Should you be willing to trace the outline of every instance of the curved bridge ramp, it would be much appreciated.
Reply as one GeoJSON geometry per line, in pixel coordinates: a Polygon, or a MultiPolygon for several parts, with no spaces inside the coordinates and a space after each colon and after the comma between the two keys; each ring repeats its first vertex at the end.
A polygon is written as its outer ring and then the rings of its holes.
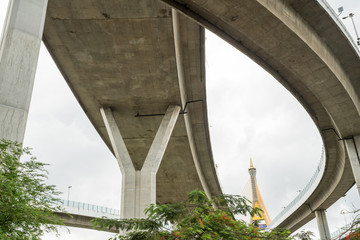
{"type": "Polygon", "coordinates": [[[56,212],[56,215],[63,219],[66,226],[73,227],[91,229],[108,232],[119,233],[119,231],[114,228],[110,229],[94,229],[91,220],[95,218],[100,218],[104,217],[109,218],[116,219],[120,218],[120,210],[81,202],[62,200],[60,206],[62,208],[62,212],[56,212]]]}
{"type": "Polygon", "coordinates": [[[286,88],[292,93],[308,112],[316,125],[323,140],[325,151],[325,162],[324,173],[312,192],[300,206],[272,227],[286,228],[295,231],[315,217],[315,212],[327,209],[350,189],[355,184],[354,176],[350,165],[348,147],[352,142],[353,138],[360,135],[360,63],[359,50],[337,18],[335,14],[324,0],[283,0],[275,1],[259,0],[255,1],[241,0],[209,0],[203,1],[181,0],[162,0],[216,34],[248,56],[271,74],[286,88]]]}
{"type": "Polygon", "coordinates": [[[315,211],[326,209],[347,192],[354,183],[354,179],[345,142],[360,134],[360,63],[359,52],[327,5],[325,1],[305,0],[272,1],[220,0],[194,1],[190,0],[134,1],[109,1],[85,0],[81,1],[59,0],[49,0],[44,33],[44,41],[60,70],[92,123],[109,147],[110,141],[99,111],[101,107],[111,108],[116,123],[122,134],[135,168],[140,169],[165,111],[169,105],[180,105],[183,113],[177,122],[157,175],[156,196],[157,203],[177,202],[185,198],[191,189],[205,189],[211,196],[222,193],[212,157],[207,118],[204,67],[204,29],[197,24],[208,28],[247,55],[270,73],[292,93],[309,113],[318,128],[324,143],[325,153],[324,173],[311,194],[302,204],[274,227],[287,228],[294,231],[312,219],[315,211]],[[179,15],[176,25],[173,17],[177,14],[171,6],[190,18],[179,15]]]}

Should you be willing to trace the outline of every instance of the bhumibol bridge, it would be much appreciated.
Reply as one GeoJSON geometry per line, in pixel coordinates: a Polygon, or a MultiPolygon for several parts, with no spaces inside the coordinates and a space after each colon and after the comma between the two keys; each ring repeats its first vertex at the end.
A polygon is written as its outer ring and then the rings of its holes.
{"type": "Polygon", "coordinates": [[[271,227],[282,227],[294,231],[316,216],[322,240],[330,238],[324,212],[356,183],[359,188],[360,181],[359,159],[360,137],[360,65],[359,52],[334,13],[324,0],[280,0],[276,1],[256,0],[211,0],[201,1],[179,0],[105,0],[11,0],[0,49],[0,137],[22,142],[27,119],[40,44],[44,42],[58,67],[94,127],[117,159],[122,173],[121,217],[143,217],[143,208],[151,203],[164,203],[182,201],[191,189],[202,189],[210,196],[222,193],[215,169],[212,155],[208,128],[205,86],[204,28],[207,28],[241,51],[266,70],[295,96],[307,111],[319,130],[325,149],[324,161],[316,180],[307,193],[285,213],[272,223],[271,227]]]}
{"type": "MultiPolygon", "coordinates": [[[[58,212],[57,215],[63,217],[65,225],[68,226],[81,228],[94,229],[93,225],[91,220],[95,218],[102,218],[104,217],[114,219],[120,219],[120,210],[106,207],[97,205],[90,204],[82,202],[72,201],[67,200],[63,200],[58,204],[62,208],[62,212],[58,212]]],[[[352,223],[350,223],[330,233],[331,239],[334,239],[348,230],[352,223]]],[[[114,233],[118,233],[118,231],[114,228],[109,229],[105,228],[103,229],[95,229],[98,230],[114,233]]]]}

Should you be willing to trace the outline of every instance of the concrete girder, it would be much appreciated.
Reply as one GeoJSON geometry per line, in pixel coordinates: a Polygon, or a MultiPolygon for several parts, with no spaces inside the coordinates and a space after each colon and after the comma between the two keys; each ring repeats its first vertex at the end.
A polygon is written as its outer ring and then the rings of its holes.
{"type": "Polygon", "coordinates": [[[318,33],[314,30],[310,24],[306,22],[300,14],[287,3],[284,1],[275,1],[257,0],[280,20],[310,47],[313,52],[321,59],[332,72],[336,77],[342,85],[344,89],[351,99],[352,103],[360,114],[360,109],[359,92],[355,90],[354,86],[351,81],[348,75],[345,71],[339,60],[334,54],[327,46],[327,44],[320,38],[318,33]]]}
{"type": "Polygon", "coordinates": [[[116,123],[111,108],[99,108],[104,121],[114,152],[119,164],[122,174],[122,185],[121,208],[120,210],[121,218],[142,218],[146,217],[144,212],[145,208],[152,204],[156,204],[156,174],[158,170],[165,151],[181,109],[181,107],[179,106],[170,105],[167,110],[162,120],[145,160],[141,170],[136,170],[133,164],[119,129],[116,123]]]}
{"type": "Polygon", "coordinates": [[[38,59],[43,32],[46,13],[48,0],[10,0],[2,37],[0,47],[0,137],[14,141],[22,142],[24,137],[28,112],[31,98],[37,63],[38,59]]]}
{"type": "MultiPolygon", "coordinates": [[[[179,88],[181,100],[181,104],[184,111],[186,111],[186,108],[188,99],[186,89],[186,84],[184,70],[180,35],[181,37],[180,24],[179,14],[176,9],[172,9],[172,16],[174,39],[175,55],[177,71],[178,78],[179,84],[179,88]]],[[[185,114],[184,119],[191,152],[197,173],[200,181],[205,193],[210,199],[211,193],[207,184],[204,176],[196,149],[193,133],[191,121],[191,114],[185,114]]]]}

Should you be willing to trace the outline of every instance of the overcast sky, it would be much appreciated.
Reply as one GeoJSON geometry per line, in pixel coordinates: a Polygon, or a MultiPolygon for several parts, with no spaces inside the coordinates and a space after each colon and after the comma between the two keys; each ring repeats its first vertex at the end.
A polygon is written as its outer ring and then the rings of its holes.
{"type": "MultiPolygon", "coordinates": [[[[218,168],[219,178],[225,193],[240,194],[248,179],[249,158],[252,157],[257,171],[258,184],[268,211],[272,219],[292,200],[311,178],[320,159],[322,145],[319,133],[314,124],[306,112],[293,96],[266,72],[242,54],[212,34],[207,32],[206,45],[207,92],[210,130],[214,158],[218,168]]],[[[68,186],[72,186],[69,199],[119,209],[120,199],[121,174],[116,160],[94,129],[72,94],[43,45],[41,49],[24,144],[33,148],[33,153],[40,161],[49,163],[49,182],[56,185],[63,193],[62,198],[67,198],[68,186]]],[[[355,188],[352,188],[346,196],[342,198],[327,211],[327,215],[331,231],[351,220],[351,214],[343,215],[339,214],[341,210],[351,211],[354,205],[359,208],[359,197],[355,188]]],[[[70,228],[71,235],[65,229],[60,230],[61,236],[57,239],[76,240],[106,239],[112,234],[80,229],[70,228]]],[[[341,17],[347,15],[351,12],[355,13],[354,20],[360,29],[360,0],[333,0],[329,2],[335,10],[342,5],[345,10],[341,17]]],[[[0,28],[2,28],[8,0],[0,0],[0,28]]],[[[343,23],[351,34],[355,35],[350,19],[345,19],[343,23]]],[[[303,227],[317,233],[316,222],[314,220],[303,227]]],[[[55,239],[53,234],[43,236],[43,240],[55,239]]]]}

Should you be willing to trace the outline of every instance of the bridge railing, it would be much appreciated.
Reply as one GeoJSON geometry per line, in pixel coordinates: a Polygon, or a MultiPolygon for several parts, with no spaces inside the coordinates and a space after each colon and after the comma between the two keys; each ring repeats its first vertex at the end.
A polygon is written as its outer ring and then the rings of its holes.
{"type": "Polygon", "coordinates": [[[324,170],[325,164],[325,157],[324,150],[323,148],[319,163],[314,174],[313,175],[310,180],[297,196],[274,218],[268,228],[273,228],[280,223],[280,220],[282,220],[288,215],[297,209],[307,198],[312,192],[315,188],[319,182],[323,174],[322,174],[324,170]],[[292,210],[292,212],[289,211],[292,210]]]}
{"type": "Polygon", "coordinates": [[[78,214],[83,215],[95,217],[101,217],[103,216],[111,218],[119,218],[120,214],[120,210],[106,207],[102,206],[85,203],[81,202],[65,200],[60,200],[59,205],[63,211],[74,214],[78,214]]]}
{"type": "Polygon", "coordinates": [[[360,51],[358,47],[353,38],[337,14],[329,4],[326,0],[317,0],[318,3],[326,10],[329,15],[334,21],[345,35],[348,39],[353,48],[358,55],[359,57],[360,55],[360,51]]]}
{"type": "Polygon", "coordinates": [[[344,234],[343,238],[344,237],[347,235],[343,233],[350,232],[348,231],[349,229],[352,225],[352,223],[349,223],[344,226],[338,229],[330,234],[331,239],[336,239],[342,234],[344,234]]]}

